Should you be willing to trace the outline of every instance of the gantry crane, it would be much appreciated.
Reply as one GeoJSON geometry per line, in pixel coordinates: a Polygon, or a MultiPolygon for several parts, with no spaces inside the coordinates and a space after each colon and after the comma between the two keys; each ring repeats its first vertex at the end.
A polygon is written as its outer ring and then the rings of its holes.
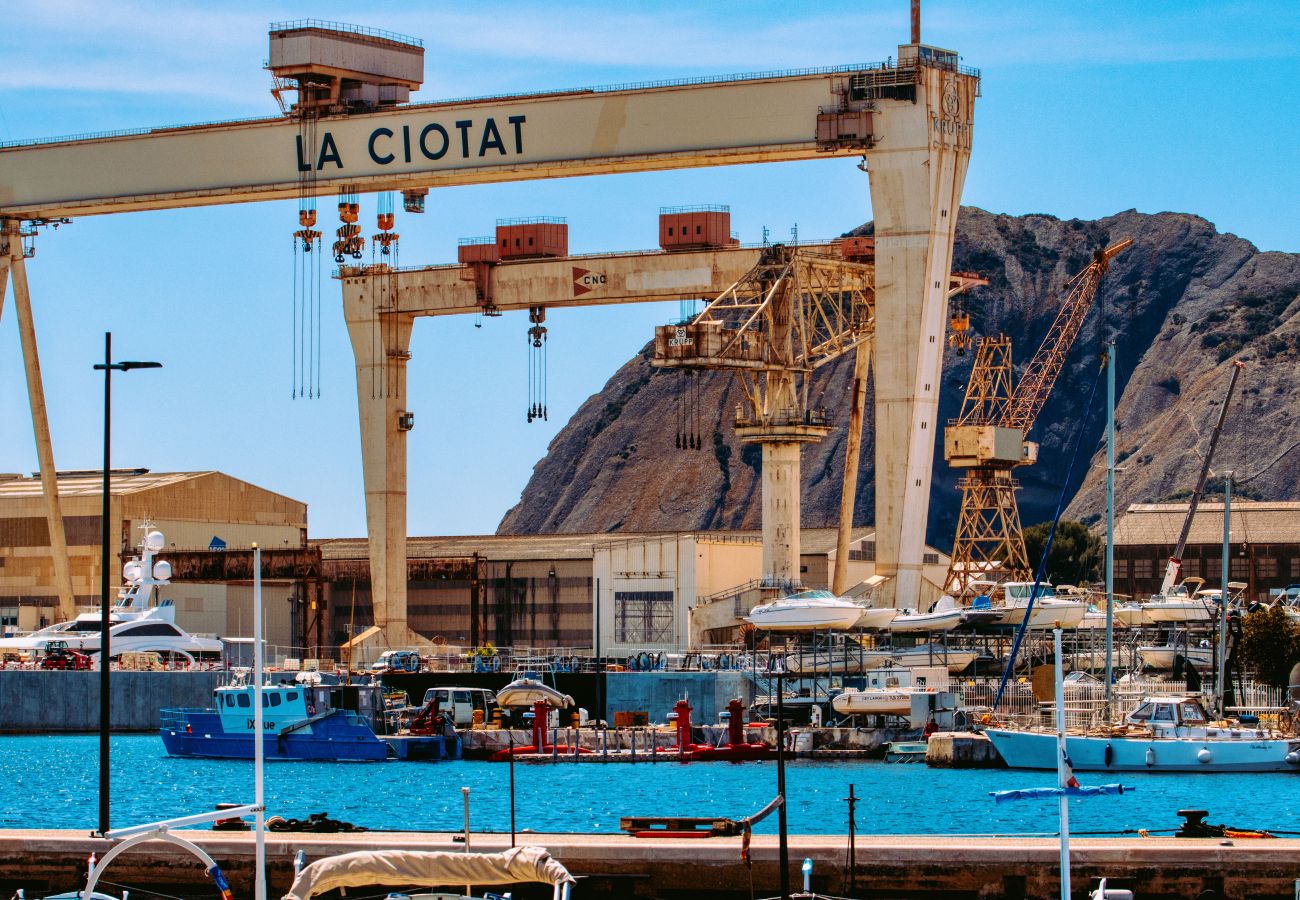
{"type": "MultiPolygon", "coordinates": [[[[875,376],[877,565],[896,577],[901,595],[915,595],[921,575],[935,421],[954,232],[972,141],[980,72],[962,65],[957,52],[920,43],[919,16],[913,15],[911,38],[888,62],[720,78],[428,103],[405,102],[423,78],[423,51],[419,41],[379,31],[310,20],[272,25],[269,64],[278,91],[297,90],[297,103],[275,117],[0,145],[0,287],[12,273],[54,564],[54,589],[67,610],[75,606],[56,482],[26,277],[33,225],[61,223],[67,217],[276,200],[298,200],[297,227],[316,260],[324,240],[315,218],[316,195],[339,194],[341,226],[336,254],[355,259],[360,247],[351,198],[358,192],[402,191],[406,211],[421,211],[429,188],[524,180],[837,157],[859,157],[869,177],[877,249],[879,336],[875,376]]],[[[410,414],[373,416],[362,402],[361,426],[375,621],[391,644],[406,645],[419,638],[407,629],[403,554],[394,544],[405,536],[404,505],[385,499],[405,494],[404,461],[397,460],[398,433],[411,426],[410,414]]],[[[409,339],[409,315],[379,299],[347,310],[349,325],[384,317],[396,327],[372,350],[354,344],[359,384],[372,376],[375,354],[401,354],[409,339]]],[[[310,329],[318,327],[319,303],[308,297],[303,310],[310,329]]]]}
{"type": "Polygon", "coordinates": [[[950,466],[969,469],[958,483],[962,496],[946,590],[962,599],[973,580],[1027,580],[1032,577],[1023,538],[1015,494],[1017,486],[1011,474],[1015,467],[1036,463],[1039,445],[1026,440],[1061,371],[1113,257],[1129,247],[1133,240],[1126,238],[1094,253],[1091,263],[1067,283],[1067,296],[1046,336],[1019,381],[1013,388],[1012,342],[1005,334],[980,339],[959,418],[945,429],[944,451],[950,466]]]}

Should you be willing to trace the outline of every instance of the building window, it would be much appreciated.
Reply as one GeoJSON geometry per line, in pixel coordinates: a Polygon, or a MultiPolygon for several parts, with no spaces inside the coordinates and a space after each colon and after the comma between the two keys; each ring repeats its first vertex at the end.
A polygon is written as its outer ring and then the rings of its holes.
{"type": "Polygon", "coordinates": [[[863,541],[861,544],[861,550],[850,550],[849,560],[860,561],[875,561],[875,541],[863,541]]]}
{"type": "Polygon", "coordinates": [[[1249,559],[1245,557],[1234,557],[1231,559],[1230,572],[1230,578],[1234,580],[1241,580],[1249,578],[1249,559]]]}
{"type": "Polygon", "coordinates": [[[674,593],[670,591],[641,591],[625,592],[615,591],[614,597],[615,636],[616,642],[628,644],[666,644],[673,642],[674,608],[674,593]]]}
{"type": "Polygon", "coordinates": [[[1133,559],[1133,578],[1138,579],[1151,578],[1153,574],[1153,567],[1152,560],[1148,558],[1133,559]]]}
{"type": "Polygon", "coordinates": [[[1262,579],[1273,579],[1278,577],[1278,559],[1270,557],[1262,557],[1255,560],[1256,577],[1262,579]]]}
{"type": "Polygon", "coordinates": [[[18,622],[18,607],[0,607],[0,627],[7,626],[17,626],[18,622]]]}
{"type": "Polygon", "coordinates": [[[1288,570],[1289,572],[1288,578],[1300,578],[1300,556],[1290,558],[1288,570]]]}
{"type": "Polygon", "coordinates": [[[938,553],[923,553],[923,565],[939,565],[939,557],[938,553]]]}

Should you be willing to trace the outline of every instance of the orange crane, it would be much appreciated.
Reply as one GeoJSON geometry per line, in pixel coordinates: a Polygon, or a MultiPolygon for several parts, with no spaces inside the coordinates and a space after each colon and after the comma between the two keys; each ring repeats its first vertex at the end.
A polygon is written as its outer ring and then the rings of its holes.
{"type": "Polygon", "coordinates": [[[980,339],[960,416],[945,429],[944,452],[948,465],[969,470],[957,485],[963,492],[946,590],[961,598],[977,579],[1029,580],[1031,576],[1015,496],[1017,485],[1011,475],[1014,468],[1036,462],[1039,445],[1026,439],[1052,390],[1085,319],[1112,258],[1133,244],[1128,237],[1094,253],[1091,263],[1067,283],[1067,295],[1049,331],[1018,382],[1013,386],[1012,343],[1006,335],[980,339]]]}

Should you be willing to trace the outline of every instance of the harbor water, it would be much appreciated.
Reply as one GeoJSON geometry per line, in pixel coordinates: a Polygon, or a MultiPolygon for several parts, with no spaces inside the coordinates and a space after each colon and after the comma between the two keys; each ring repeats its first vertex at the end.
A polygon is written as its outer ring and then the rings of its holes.
{"type": "MultiPolygon", "coordinates": [[[[863,834],[1011,834],[1056,832],[1055,800],[994,804],[990,791],[1052,785],[1052,773],[1008,770],[955,770],[863,761],[798,761],[788,764],[789,826],[792,833],[844,834],[850,783],[859,798],[856,827],[863,834]]],[[[595,765],[521,763],[516,765],[516,824],[519,831],[617,833],[621,816],[742,817],[756,812],[776,794],[775,762],[685,764],[662,761],[595,765]]],[[[316,812],[375,830],[457,831],[463,825],[462,786],[471,789],[471,828],[478,832],[510,831],[508,765],[474,761],[438,763],[347,763],[280,761],[266,765],[267,814],[302,819],[316,812]]],[[[1070,827],[1077,833],[1170,832],[1179,825],[1178,808],[1208,808],[1210,822],[1281,831],[1300,832],[1299,783],[1294,774],[1138,774],[1118,778],[1082,777],[1086,784],[1117,780],[1134,790],[1121,795],[1073,802],[1070,827]]],[[[97,738],[93,735],[0,737],[0,828],[93,829],[97,820],[97,738]]],[[[254,772],[249,762],[169,758],[157,735],[117,735],[112,738],[112,821],[116,827],[210,810],[219,802],[250,802],[254,772]]],[[[776,831],[775,815],[755,828],[760,832],[776,831]]]]}

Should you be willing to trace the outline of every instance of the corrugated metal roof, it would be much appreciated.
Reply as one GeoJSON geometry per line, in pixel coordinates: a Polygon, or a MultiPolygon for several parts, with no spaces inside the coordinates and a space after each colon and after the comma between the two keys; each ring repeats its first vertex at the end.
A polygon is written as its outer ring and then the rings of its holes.
{"type": "MultiPolygon", "coordinates": [[[[218,473],[210,471],[160,473],[146,472],[140,473],[129,471],[111,473],[111,494],[118,495],[135,493],[218,473]]],[[[70,475],[60,475],[57,480],[60,496],[100,496],[103,476],[98,472],[89,472],[70,475]]],[[[42,496],[41,480],[36,477],[0,477],[0,500],[42,496]]]]}
{"type": "MultiPolygon", "coordinates": [[[[1231,518],[1231,539],[1233,543],[1277,544],[1300,543],[1300,502],[1284,501],[1233,501],[1231,518]]],[[[1174,546],[1189,509],[1189,503],[1133,504],[1116,523],[1115,540],[1117,545],[1151,545],[1174,546]]],[[[1188,538],[1188,544],[1221,544],[1223,539],[1223,502],[1199,504],[1188,538]]]]}
{"type": "MultiPolygon", "coordinates": [[[[408,557],[413,559],[467,557],[477,554],[489,560],[568,559],[591,559],[597,546],[674,538],[683,534],[692,535],[700,542],[761,542],[761,530],[727,530],[726,531],[512,535],[416,536],[408,538],[408,557]]],[[[363,537],[318,540],[323,559],[359,559],[367,556],[367,542],[363,537]]],[[[802,530],[801,552],[806,555],[826,554],[835,549],[837,528],[813,528],[802,530]]],[[[871,528],[858,528],[853,531],[852,541],[875,538],[871,528]]]]}

